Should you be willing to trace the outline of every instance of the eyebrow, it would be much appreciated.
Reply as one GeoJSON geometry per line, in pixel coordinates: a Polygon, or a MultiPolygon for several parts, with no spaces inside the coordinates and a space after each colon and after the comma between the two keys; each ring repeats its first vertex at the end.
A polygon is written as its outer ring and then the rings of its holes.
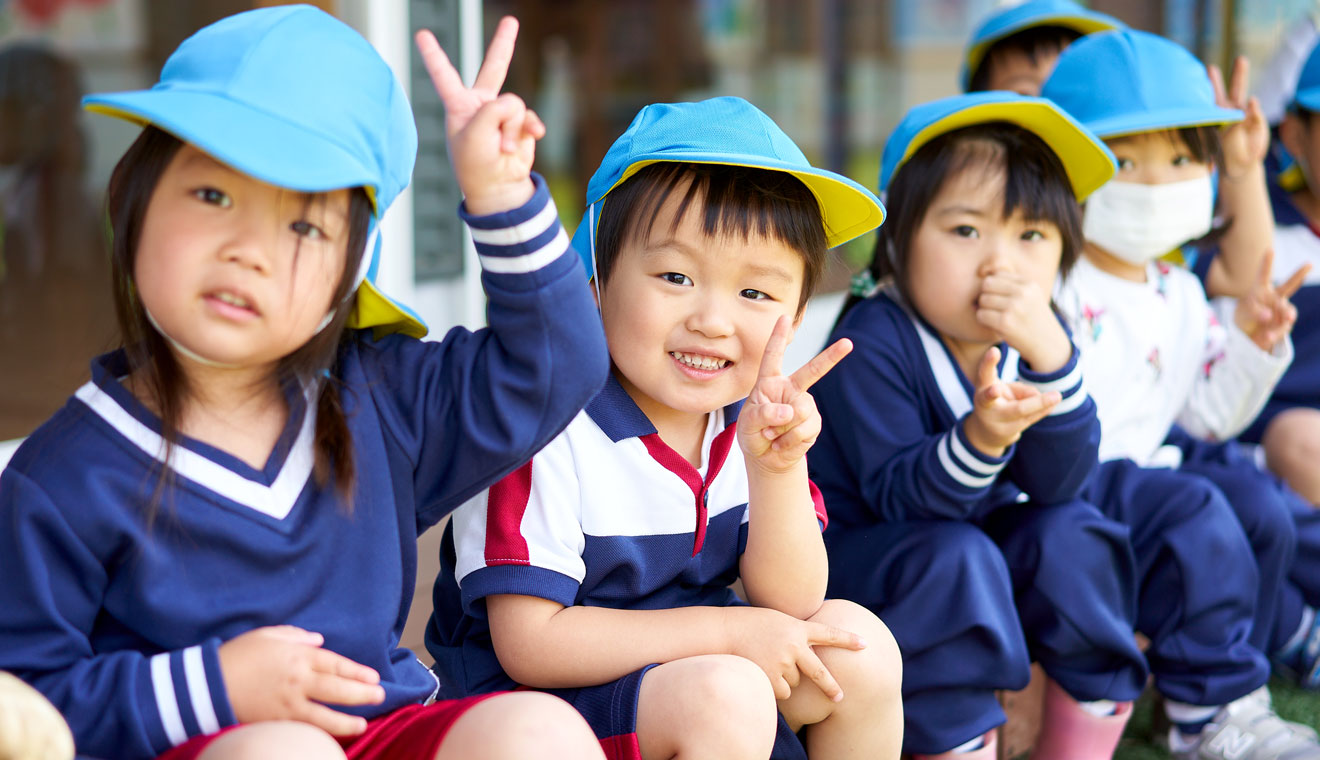
{"type": "Polygon", "coordinates": [[[985,210],[970,206],[959,204],[948,206],[937,209],[935,213],[940,216],[960,214],[981,217],[985,217],[989,215],[985,210]]]}
{"type": "MultiPolygon", "coordinates": [[[[653,258],[657,256],[663,251],[669,251],[677,253],[690,259],[696,259],[703,255],[705,249],[699,249],[675,238],[668,238],[663,240],[655,241],[642,247],[641,253],[644,258],[653,258]]],[[[754,263],[748,265],[746,269],[752,275],[774,279],[789,283],[794,281],[793,275],[783,268],[769,264],[754,263]]]]}

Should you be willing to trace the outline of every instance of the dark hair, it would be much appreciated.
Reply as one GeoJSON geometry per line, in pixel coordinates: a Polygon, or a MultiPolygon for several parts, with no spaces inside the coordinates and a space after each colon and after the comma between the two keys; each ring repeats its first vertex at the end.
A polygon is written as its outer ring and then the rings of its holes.
{"type": "MultiPolygon", "coordinates": [[[[188,393],[187,382],[167,341],[152,327],[137,295],[134,277],[136,253],[150,199],[162,174],[183,143],[172,135],[148,125],[120,159],[110,178],[107,201],[112,233],[112,285],[120,337],[131,371],[141,371],[146,390],[160,415],[166,462],[178,441],[180,413],[188,393]]],[[[348,214],[349,222],[345,267],[331,302],[337,305],[331,322],[308,342],[276,363],[276,378],[282,387],[295,391],[303,386],[315,389],[316,432],[314,474],[318,485],[325,487],[332,481],[350,511],[355,477],[351,437],[344,414],[335,371],[347,319],[354,306],[353,277],[363,255],[371,213],[370,200],[360,187],[350,193],[348,214]]],[[[146,512],[149,523],[154,517],[169,474],[162,465],[155,497],[146,512]]],[[[318,202],[314,195],[306,203],[318,202]]]]}
{"type": "Polygon", "coordinates": [[[998,40],[988,47],[969,80],[968,92],[986,91],[989,87],[990,63],[995,55],[1004,52],[1015,51],[1024,54],[1034,65],[1040,55],[1060,52],[1083,35],[1079,31],[1066,27],[1046,25],[1028,28],[998,40]]]}
{"type": "MultiPolygon", "coordinates": [[[[1028,219],[1049,221],[1059,229],[1063,241],[1059,270],[1065,277],[1079,257],[1083,241],[1080,211],[1070,181],[1057,155],[1036,135],[1011,123],[995,122],[970,126],[941,135],[920,148],[893,176],[886,190],[888,218],[880,231],[868,270],[875,282],[891,281],[906,300],[911,301],[907,277],[911,243],[933,201],[951,178],[976,166],[984,169],[1003,168],[1003,214],[1005,218],[1019,211],[1028,219]]],[[[863,297],[853,292],[842,307],[839,319],[863,297]]]]}
{"type": "Polygon", "coordinates": [[[671,230],[677,227],[695,199],[703,199],[702,231],[707,235],[739,235],[745,239],[754,234],[779,240],[803,256],[804,277],[796,314],[800,316],[824,269],[827,249],[826,234],[819,202],[805,184],[787,172],[718,164],[662,162],[646,166],[609,193],[601,208],[596,238],[596,274],[602,287],[606,284],[623,244],[650,236],[658,212],[673,191],[685,182],[690,182],[673,219],[671,230]]]}

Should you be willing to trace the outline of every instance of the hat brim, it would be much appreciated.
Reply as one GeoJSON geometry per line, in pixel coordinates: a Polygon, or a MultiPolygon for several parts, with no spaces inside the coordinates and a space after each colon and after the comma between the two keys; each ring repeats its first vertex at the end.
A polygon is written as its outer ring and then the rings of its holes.
{"type": "Polygon", "coordinates": [[[371,328],[377,338],[393,333],[400,333],[419,339],[425,337],[429,331],[422,319],[407,307],[391,299],[375,287],[370,280],[365,280],[359,284],[355,306],[350,314],[346,324],[348,328],[361,329],[371,328]]]}
{"type": "Polygon", "coordinates": [[[961,109],[928,124],[910,140],[903,155],[887,179],[891,182],[894,173],[922,146],[941,135],[964,127],[993,122],[1006,122],[1018,125],[1041,138],[1060,159],[1077,199],[1081,201],[1112,178],[1116,171],[1114,157],[1103,145],[1090,137],[1084,128],[1047,102],[1011,100],[984,103],[961,109]]]}
{"type": "Polygon", "coordinates": [[[1320,87],[1314,88],[1299,89],[1294,96],[1294,102],[1309,111],[1320,111],[1320,87]]]}
{"type": "Polygon", "coordinates": [[[1085,125],[1101,139],[1113,139],[1147,132],[1204,126],[1217,126],[1239,122],[1245,118],[1241,110],[1220,108],[1215,106],[1192,107],[1157,109],[1120,115],[1091,122],[1085,125]]]}
{"type": "Polygon", "coordinates": [[[996,43],[1024,29],[1046,26],[1055,26],[1073,30],[1084,36],[1090,34],[1119,28],[1112,19],[1101,18],[1097,16],[1073,14],[1055,14],[1024,19],[1020,22],[989,31],[984,39],[978,40],[968,48],[962,73],[962,85],[965,92],[969,88],[973,77],[982,64],[990,48],[996,43]]]}
{"type": "Polygon", "coordinates": [[[196,147],[219,161],[263,182],[299,192],[324,192],[342,188],[365,187],[375,212],[377,191],[374,175],[348,152],[329,139],[272,115],[214,93],[167,89],[89,95],[83,99],[83,107],[89,111],[124,119],[142,125],[151,124],[196,147]],[[234,140],[234,133],[241,128],[243,135],[255,136],[244,140],[234,140]]]}
{"type": "Polygon", "coordinates": [[[618,180],[592,202],[599,202],[610,192],[646,166],[665,162],[727,165],[786,172],[799,179],[813,194],[819,203],[826,232],[827,247],[834,248],[879,227],[885,218],[885,208],[871,192],[859,184],[841,175],[752,155],[666,152],[662,157],[639,156],[624,170],[618,180]]]}

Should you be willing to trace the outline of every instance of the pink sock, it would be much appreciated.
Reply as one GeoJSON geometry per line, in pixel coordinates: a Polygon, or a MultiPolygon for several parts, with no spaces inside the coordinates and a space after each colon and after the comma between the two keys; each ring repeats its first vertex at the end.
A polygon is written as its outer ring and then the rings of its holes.
{"type": "Polygon", "coordinates": [[[1119,703],[1113,716],[1097,716],[1087,711],[1051,678],[1047,683],[1041,722],[1041,731],[1031,755],[1031,760],[1110,760],[1133,710],[1131,702],[1119,703]]]}
{"type": "Polygon", "coordinates": [[[992,730],[982,737],[982,747],[966,752],[957,752],[950,751],[932,755],[925,755],[915,754],[911,756],[911,760],[996,760],[997,750],[996,731],[992,730]]]}

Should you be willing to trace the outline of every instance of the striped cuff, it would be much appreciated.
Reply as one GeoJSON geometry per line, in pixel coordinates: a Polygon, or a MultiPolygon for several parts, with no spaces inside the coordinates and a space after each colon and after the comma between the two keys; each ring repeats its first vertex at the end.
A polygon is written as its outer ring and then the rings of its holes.
{"type": "Polygon", "coordinates": [[[1032,371],[1023,361],[1019,360],[1018,374],[1020,382],[1033,387],[1043,394],[1053,391],[1059,392],[1062,397],[1060,402],[1050,411],[1048,416],[1064,415],[1075,410],[1084,404],[1088,396],[1083,380],[1077,347],[1073,344],[1071,356],[1064,366],[1055,372],[1043,374],[1032,371]]]}
{"type": "Polygon", "coordinates": [[[141,684],[149,688],[150,694],[141,694],[147,701],[142,710],[144,716],[154,711],[158,725],[152,726],[146,721],[153,744],[162,751],[181,744],[193,737],[211,734],[237,722],[229,704],[218,659],[219,640],[215,639],[185,649],[159,653],[146,659],[143,666],[147,672],[141,684]]]}
{"type": "Polygon", "coordinates": [[[962,486],[969,489],[983,489],[992,485],[1013,454],[1013,447],[1009,447],[1001,457],[989,457],[976,450],[966,438],[961,420],[952,429],[941,437],[937,444],[937,456],[945,474],[962,486]]]}
{"type": "Polygon", "coordinates": [[[537,272],[559,259],[570,246],[544,179],[534,171],[531,176],[535,187],[534,195],[526,204],[510,211],[483,216],[471,216],[463,205],[459,209],[460,216],[468,225],[483,269],[488,273],[517,275],[537,272]]]}

